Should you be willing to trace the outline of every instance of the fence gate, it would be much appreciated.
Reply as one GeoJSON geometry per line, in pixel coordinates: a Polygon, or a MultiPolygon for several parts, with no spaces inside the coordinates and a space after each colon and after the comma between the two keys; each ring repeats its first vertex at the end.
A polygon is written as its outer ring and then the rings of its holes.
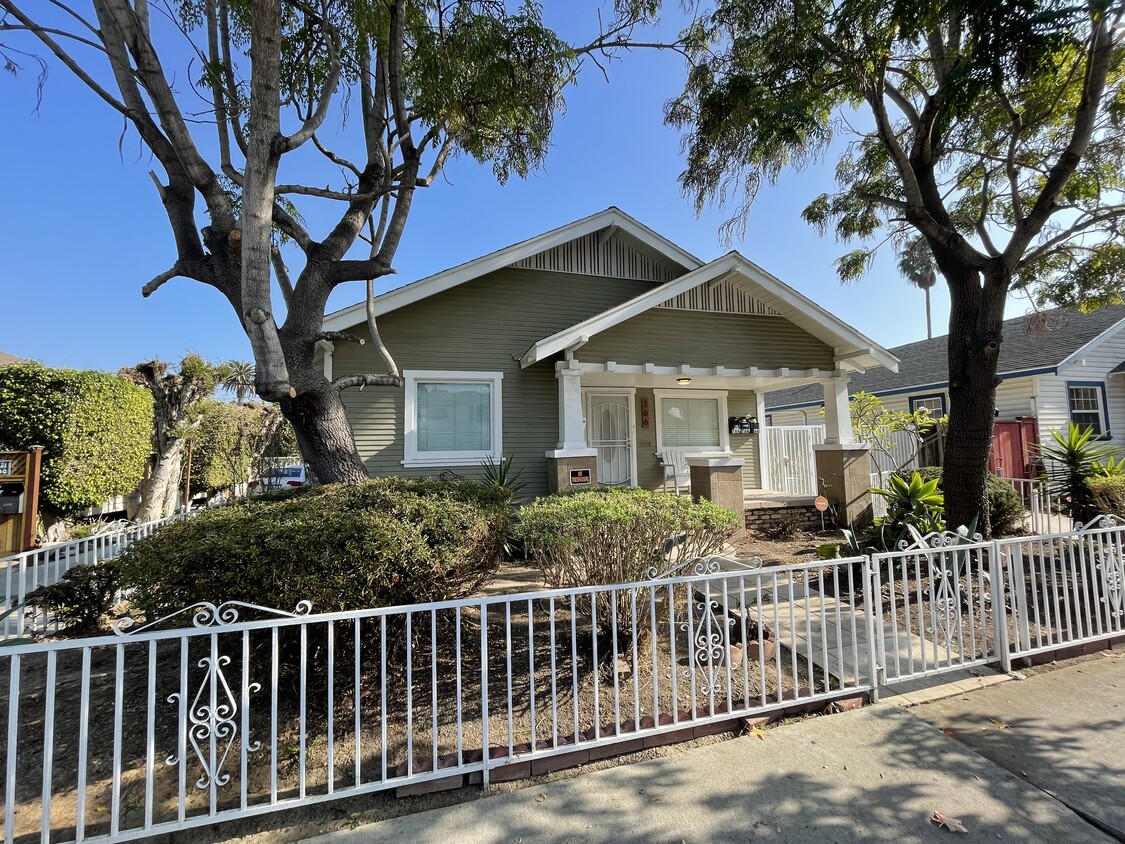
{"type": "Polygon", "coordinates": [[[769,465],[769,489],[794,495],[813,496],[818,495],[818,488],[813,447],[823,443],[825,438],[825,426],[814,425],[810,426],[767,426],[762,429],[766,436],[769,465]]]}
{"type": "Polygon", "coordinates": [[[1005,611],[1004,571],[996,559],[995,545],[982,541],[979,535],[970,538],[947,532],[928,536],[909,549],[871,556],[872,593],[884,608],[877,618],[876,653],[880,684],[887,685],[921,676],[940,673],[1005,660],[1007,649],[1005,611]]]}

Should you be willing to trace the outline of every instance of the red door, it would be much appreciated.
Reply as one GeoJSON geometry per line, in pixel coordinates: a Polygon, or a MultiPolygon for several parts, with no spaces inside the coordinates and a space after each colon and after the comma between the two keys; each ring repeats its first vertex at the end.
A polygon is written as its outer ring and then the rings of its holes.
{"type": "Polygon", "coordinates": [[[994,426],[994,436],[989,468],[992,473],[1003,477],[1014,478],[1028,478],[1027,466],[1034,459],[1037,443],[1037,420],[1031,416],[1018,420],[997,421],[994,426]]]}

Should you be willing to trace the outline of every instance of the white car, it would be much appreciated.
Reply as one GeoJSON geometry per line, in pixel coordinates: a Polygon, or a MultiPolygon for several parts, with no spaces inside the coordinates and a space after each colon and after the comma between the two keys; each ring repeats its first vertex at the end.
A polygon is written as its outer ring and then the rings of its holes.
{"type": "Polygon", "coordinates": [[[308,474],[305,466],[297,465],[277,468],[266,471],[260,478],[250,481],[249,488],[251,494],[257,494],[282,491],[291,488],[296,488],[308,485],[308,474]]]}

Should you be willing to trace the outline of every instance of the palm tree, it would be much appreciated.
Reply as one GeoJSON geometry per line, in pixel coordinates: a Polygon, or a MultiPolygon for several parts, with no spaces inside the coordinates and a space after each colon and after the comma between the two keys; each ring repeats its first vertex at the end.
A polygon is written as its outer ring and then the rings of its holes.
{"type": "Polygon", "coordinates": [[[908,282],[922,290],[925,296],[926,321],[927,325],[927,339],[932,339],[931,301],[930,292],[937,280],[935,263],[930,248],[924,238],[919,236],[908,242],[899,257],[898,264],[899,271],[908,282]]]}
{"type": "Polygon", "coordinates": [[[237,403],[242,404],[248,395],[254,392],[255,368],[253,363],[249,361],[230,360],[223,364],[223,374],[222,387],[227,391],[235,394],[237,403]]]}

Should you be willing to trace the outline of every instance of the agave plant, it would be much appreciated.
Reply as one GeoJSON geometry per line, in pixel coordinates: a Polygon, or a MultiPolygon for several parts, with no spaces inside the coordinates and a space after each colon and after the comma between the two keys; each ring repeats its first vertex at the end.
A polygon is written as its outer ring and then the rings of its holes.
{"type": "Polygon", "coordinates": [[[1098,438],[1092,427],[1081,428],[1071,421],[1065,435],[1057,431],[1052,432],[1052,443],[1040,446],[1041,454],[1047,459],[1047,472],[1050,491],[1058,497],[1067,515],[1079,522],[1087,522],[1099,515],[1098,507],[1086,480],[1098,473],[1098,467],[1113,462],[1112,449],[1098,438]]]}
{"type": "Polygon", "coordinates": [[[887,502],[887,515],[877,519],[863,533],[863,543],[879,550],[893,550],[901,539],[915,539],[926,534],[944,531],[944,494],[939,488],[939,479],[924,480],[918,472],[914,472],[909,479],[896,475],[890,475],[886,489],[872,488],[871,492],[885,498],[887,502]]]}

